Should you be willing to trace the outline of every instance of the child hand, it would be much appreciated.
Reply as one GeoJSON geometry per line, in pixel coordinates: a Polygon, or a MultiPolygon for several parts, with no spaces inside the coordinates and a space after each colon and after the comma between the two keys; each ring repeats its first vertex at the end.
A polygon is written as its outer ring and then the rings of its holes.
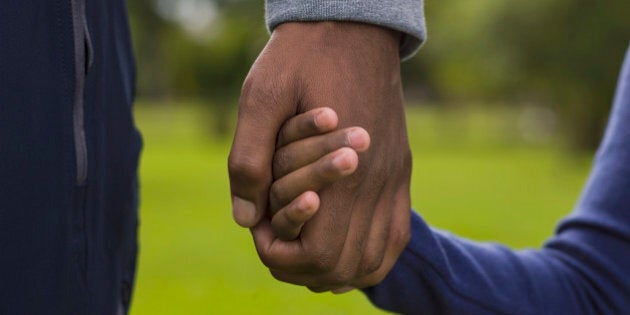
{"type": "Polygon", "coordinates": [[[365,152],[371,143],[367,131],[359,127],[353,127],[337,130],[338,120],[337,114],[331,108],[318,108],[296,116],[287,121],[281,129],[278,138],[277,148],[273,161],[273,171],[274,181],[270,190],[269,205],[272,229],[277,237],[282,240],[293,240],[299,236],[302,226],[317,213],[320,203],[319,197],[316,192],[354,173],[358,165],[358,157],[357,152],[365,152]]]}

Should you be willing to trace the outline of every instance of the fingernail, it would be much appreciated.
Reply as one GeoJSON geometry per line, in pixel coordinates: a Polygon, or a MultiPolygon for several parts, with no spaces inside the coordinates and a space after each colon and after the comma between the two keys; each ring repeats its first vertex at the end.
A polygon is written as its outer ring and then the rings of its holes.
{"type": "Polygon", "coordinates": [[[331,291],[332,293],[337,294],[341,294],[346,293],[355,289],[354,287],[349,286],[345,286],[331,291]]]}
{"type": "Polygon", "coordinates": [[[324,117],[325,115],[325,111],[321,110],[317,112],[314,117],[313,120],[316,127],[320,127],[321,123],[321,121],[324,117]]]}
{"type": "Polygon", "coordinates": [[[369,138],[365,136],[365,132],[361,129],[352,129],[348,132],[347,136],[348,146],[356,150],[362,150],[366,149],[369,145],[369,138]]]}
{"type": "MultiPolygon", "coordinates": [[[[349,169],[352,167],[349,154],[346,152],[341,152],[334,157],[332,161],[333,166],[338,169],[344,171],[349,169]]],[[[347,150],[352,150],[350,149],[344,149],[347,150]]]]}
{"type": "Polygon", "coordinates": [[[255,222],[256,216],[256,208],[253,202],[237,197],[233,197],[232,203],[233,211],[233,217],[236,223],[243,227],[250,227],[254,226],[257,222],[255,222]]]}
{"type": "Polygon", "coordinates": [[[315,126],[322,130],[327,130],[335,128],[335,126],[337,122],[335,118],[333,113],[331,113],[331,111],[327,109],[322,109],[324,110],[321,110],[315,115],[314,120],[315,126]]]}

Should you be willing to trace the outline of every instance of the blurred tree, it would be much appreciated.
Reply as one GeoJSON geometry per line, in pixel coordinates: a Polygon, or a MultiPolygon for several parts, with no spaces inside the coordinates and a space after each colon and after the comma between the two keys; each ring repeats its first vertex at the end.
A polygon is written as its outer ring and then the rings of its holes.
{"type": "Polygon", "coordinates": [[[130,18],[130,23],[132,31],[136,66],[138,70],[137,87],[138,94],[144,97],[154,97],[159,98],[164,96],[165,92],[169,90],[171,81],[167,69],[168,66],[163,64],[164,55],[164,51],[161,40],[174,26],[158,15],[154,8],[154,0],[134,0],[127,2],[130,18]]]}
{"type": "Polygon", "coordinates": [[[630,39],[630,2],[626,0],[604,1],[572,0],[538,1],[521,2],[516,6],[503,5],[503,17],[495,22],[497,40],[503,42],[504,51],[510,55],[519,74],[517,80],[511,80],[511,90],[526,95],[539,95],[559,110],[562,115],[566,133],[572,146],[581,149],[592,149],[598,144],[609,110],[620,67],[630,39]]]}
{"type": "Polygon", "coordinates": [[[210,1],[206,0],[133,0],[129,6],[139,71],[138,80],[138,93],[144,97],[170,97],[199,99],[210,108],[209,116],[213,119],[213,131],[223,135],[230,131],[229,116],[236,106],[241,84],[252,62],[268,38],[264,27],[263,1],[229,0],[210,1]]]}
{"type": "MultiPolygon", "coordinates": [[[[402,67],[407,96],[444,104],[472,104],[479,103],[532,104],[549,107],[560,113],[567,141],[575,148],[591,149],[597,144],[610,105],[617,73],[630,37],[630,2],[626,0],[595,1],[583,0],[476,1],[444,0],[437,2],[425,0],[430,39],[417,57],[402,67]]],[[[264,27],[263,0],[132,0],[129,4],[138,68],[138,93],[144,97],[180,97],[201,99],[212,111],[217,131],[223,133],[229,130],[227,115],[235,108],[240,87],[249,67],[268,38],[264,27]]]]}
{"type": "Polygon", "coordinates": [[[473,1],[443,0],[438,3],[427,2],[426,9],[431,38],[417,58],[404,68],[405,78],[412,97],[417,94],[449,103],[476,101],[537,104],[551,107],[560,113],[564,134],[571,147],[578,149],[592,149],[598,144],[611,102],[616,79],[630,36],[630,2],[626,0],[596,1],[580,0],[557,0],[503,1],[483,0],[473,1]],[[421,86],[421,93],[413,92],[421,86]]]}
{"type": "Polygon", "coordinates": [[[217,28],[208,41],[194,41],[180,44],[180,48],[187,47],[180,55],[171,55],[179,60],[173,60],[177,65],[173,75],[176,83],[174,87],[181,93],[198,95],[211,106],[211,114],[215,121],[215,131],[224,135],[230,131],[230,114],[236,107],[242,83],[252,63],[264,45],[268,37],[264,25],[262,1],[233,1],[217,1],[220,16],[213,27],[217,28]],[[192,79],[191,85],[187,83],[188,79],[192,79]]]}

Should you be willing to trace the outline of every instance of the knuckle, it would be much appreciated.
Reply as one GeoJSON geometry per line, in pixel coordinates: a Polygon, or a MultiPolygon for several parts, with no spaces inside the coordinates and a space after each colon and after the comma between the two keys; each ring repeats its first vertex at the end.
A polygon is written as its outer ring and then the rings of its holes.
{"type": "Polygon", "coordinates": [[[269,191],[270,202],[274,203],[278,203],[278,204],[283,206],[282,203],[284,199],[284,193],[283,195],[284,189],[280,184],[281,183],[277,182],[273,184],[272,185],[269,191]]]}
{"type": "Polygon", "coordinates": [[[274,174],[285,174],[287,169],[289,168],[290,163],[291,159],[290,154],[287,149],[280,149],[275,153],[273,163],[273,168],[274,174]]]}
{"type": "Polygon", "coordinates": [[[330,281],[329,285],[338,286],[344,286],[348,284],[354,277],[355,276],[355,272],[350,268],[342,268],[330,274],[330,281]]]}
{"type": "Polygon", "coordinates": [[[383,255],[381,255],[374,253],[367,253],[364,257],[364,258],[360,267],[360,275],[368,275],[373,273],[377,271],[380,267],[383,261],[383,255]]]}
{"type": "Polygon", "coordinates": [[[259,159],[250,155],[235,153],[233,150],[228,159],[228,172],[233,179],[242,180],[248,182],[255,182],[253,183],[261,182],[268,176],[266,168],[259,159]]]}

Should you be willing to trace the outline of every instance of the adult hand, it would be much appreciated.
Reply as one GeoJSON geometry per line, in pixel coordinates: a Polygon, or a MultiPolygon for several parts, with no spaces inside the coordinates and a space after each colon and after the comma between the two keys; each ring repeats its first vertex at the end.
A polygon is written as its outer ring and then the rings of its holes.
{"type": "Polygon", "coordinates": [[[408,242],[410,209],[409,188],[411,158],[406,132],[402,95],[398,49],[400,35],[393,31],[370,25],[345,22],[320,22],[316,23],[286,23],[277,27],[246,78],[241,96],[236,134],[229,159],[229,168],[234,218],[237,223],[251,229],[259,256],[278,280],[306,286],[315,291],[335,290],[344,287],[367,287],[380,282],[389,271],[408,242]],[[371,135],[371,148],[366,152],[359,154],[359,166],[354,174],[320,191],[320,209],[312,219],[304,225],[298,240],[288,242],[277,239],[265,214],[270,200],[286,200],[281,189],[270,189],[273,178],[272,161],[280,128],[288,118],[317,107],[331,107],[339,115],[339,127],[361,126],[371,135]]]}

